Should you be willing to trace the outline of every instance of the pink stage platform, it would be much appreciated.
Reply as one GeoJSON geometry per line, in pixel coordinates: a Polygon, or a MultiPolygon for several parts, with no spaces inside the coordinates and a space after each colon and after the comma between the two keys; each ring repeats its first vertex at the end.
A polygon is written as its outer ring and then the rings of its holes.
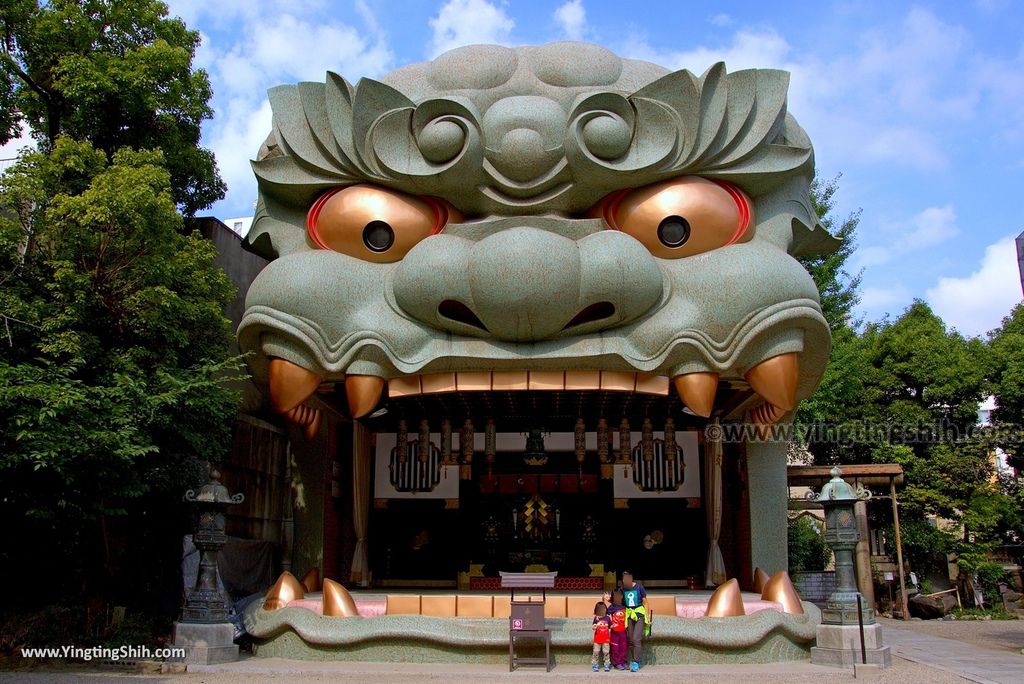
{"type": "MultiPolygon", "coordinates": [[[[704,617],[712,591],[689,591],[684,594],[674,595],[675,615],[682,618],[696,619],[704,617]]],[[[381,594],[363,595],[356,593],[352,596],[361,617],[376,617],[388,614],[387,596],[381,594]]],[[[745,592],[743,596],[745,612],[747,615],[764,610],[784,611],[780,603],[762,600],[758,594],[745,592]]],[[[291,601],[287,606],[304,608],[318,614],[322,612],[322,602],[321,593],[308,594],[305,598],[291,601]]],[[[659,594],[652,594],[652,603],[662,607],[669,595],[659,594]]],[[[500,596],[507,599],[508,593],[501,593],[500,596]]],[[[601,597],[596,595],[595,601],[601,597]]]]}
{"type": "MultiPolygon", "coordinates": [[[[676,613],[678,617],[695,619],[704,617],[712,591],[691,591],[683,595],[676,595],[675,599],[676,613]]],[[[764,610],[774,610],[783,613],[783,607],[781,603],[763,600],[757,593],[744,592],[742,595],[744,604],[744,610],[747,615],[764,610]]]]}

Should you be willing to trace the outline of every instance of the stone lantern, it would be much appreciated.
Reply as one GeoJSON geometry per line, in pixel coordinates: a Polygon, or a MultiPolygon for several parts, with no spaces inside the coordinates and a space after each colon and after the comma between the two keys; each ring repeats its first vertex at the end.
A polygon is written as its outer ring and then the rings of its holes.
{"type": "Polygon", "coordinates": [[[882,645],[881,626],[877,624],[873,607],[864,604],[858,588],[854,562],[855,549],[860,537],[857,526],[854,507],[860,501],[870,498],[870,493],[859,485],[856,490],[842,478],[840,467],[834,467],[831,471],[832,479],[824,485],[817,498],[825,512],[825,529],[824,539],[834,551],[836,588],[828,598],[822,614],[822,624],[817,627],[817,645],[812,648],[812,663],[846,667],[867,663],[874,666],[887,667],[891,664],[890,648],[882,645]]]}
{"type": "Polygon", "coordinates": [[[193,541],[200,553],[200,562],[195,586],[187,596],[180,621],[174,624],[174,645],[186,648],[185,662],[208,664],[233,661],[238,657],[238,647],[234,643],[234,625],[229,620],[230,603],[218,586],[217,556],[227,540],[225,531],[227,506],[244,502],[244,494],[240,493],[230,496],[226,487],[220,483],[220,473],[215,469],[210,469],[210,481],[199,489],[187,491],[183,499],[195,505],[196,523],[193,541]]]}

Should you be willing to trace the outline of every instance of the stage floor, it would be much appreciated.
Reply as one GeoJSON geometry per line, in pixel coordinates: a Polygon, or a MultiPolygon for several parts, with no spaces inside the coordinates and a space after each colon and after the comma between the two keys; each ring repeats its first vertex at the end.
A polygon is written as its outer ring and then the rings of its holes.
{"type": "MultiPolygon", "coordinates": [[[[511,592],[465,591],[454,592],[434,589],[382,591],[368,589],[350,591],[362,617],[377,617],[385,615],[419,615],[437,617],[507,618],[510,614],[511,592]]],[[[651,590],[648,594],[648,606],[655,617],[667,615],[686,618],[699,618],[704,616],[712,590],[685,590],[681,591],[651,590]]],[[[568,593],[551,591],[546,594],[545,618],[581,618],[593,615],[595,603],[601,599],[601,592],[578,592],[568,593]]],[[[782,604],[763,600],[757,593],[743,592],[744,609],[748,615],[764,610],[782,611],[782,604]]],[[[322,610],[321,594],[316,592],[289,603],[289,607],[302,607],[319,614],[322,610]]],[[[541,601],[544,596],[543,592],[519,590],[515,595],[517,600],[541,601]]]]}

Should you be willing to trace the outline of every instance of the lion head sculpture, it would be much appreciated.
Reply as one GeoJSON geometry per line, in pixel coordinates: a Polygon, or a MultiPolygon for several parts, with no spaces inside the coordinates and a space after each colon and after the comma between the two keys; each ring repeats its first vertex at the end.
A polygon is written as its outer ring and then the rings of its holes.
{"type": "Polygon", "coordinates": [[[251,286],[238,336],[256,381],[268,385],[273,408],[311,429],[318,416],[304,401],[323,384],[343,385],[352,417],[365,416],[385,397],[460,390],[598,389],[668,394],[671,383],[694,414],[710,416],[719,379],[748,386],[762,398],[754,417],[772,423],[815,389],[828,358],[830,338],[814,282],[794,256],[831,249],[835,240],[819,227],[809,195],[814,153],[808,137],[787,110],[788,73],[757,69],[729,73],[718,63],[699,76],[617,56],[597,45],[557,43],[539,47],[468,46],[354,86],[332,72],[319,82],[279,86],[270,91],[274,127],[253,165],[260,193],[248,247],[273,259],[251,286]]]}

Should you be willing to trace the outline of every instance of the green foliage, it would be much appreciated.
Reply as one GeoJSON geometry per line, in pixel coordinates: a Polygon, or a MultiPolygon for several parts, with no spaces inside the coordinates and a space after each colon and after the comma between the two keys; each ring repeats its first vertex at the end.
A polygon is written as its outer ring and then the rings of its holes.
{"type": "Polygon", "coordinates": [[[187,30],[181,20],[168,18],[166,4],[153,0],[64,0],[42,3],[31,0],[9,0],[0,6],[0,18],[5,38],[0,67],[0,144],[17,135],[19,122],[28,124],[45,151],[53,148],[61,135],[90,142],[109,156],[124,147],[162,150],[170,177],[172,198],[188,216],[222,197],[225,189],[211,152],[199,147],[201,122],[213,114],[207,103],[212,93],[206,73],[191,68],[200,33],[187,30]]]}
{"type": "Polygon", "coordinates": [[[195,483],[200,460],[220,461],[227,449],[239,398],[224,383],[238,362],[229,355],[231,332],[223,312],[235,289],[224,272],[214,266],[215,247],[186,228],[180,209],[188,214],[220,197],[224,191],[211,154],[199,147],[199,125],[210,115],[206,74],[190,69],[198,37],[153,0],[64,0],[42,3],[14,0],[0,4],[5,39],[0,57],[0,105],[0,141],[12,138],[21,124],[29,126],[39,150],[26,152],[0,179],[0,457],[0,516],[15,521],[0,551],[1,580],[10,587],[31,566],[35,591],[8,602],[101,598],[132,606],[174,587],[180,550],[175,543],[188,522],[181,500],[183,489],[195,483]]]}
{"type": "Polygon", "coordinates": [[[821,226],[840,241],[840,248],[832,254],[801,258],[801,262],[812,276],[820,292],[823,313],[833,331],[854,324],[852,309],[859,301],[858,289],[861,281],[861,273],[852,275],[846,270],[847,262],[856,248],[856,234],[860,219],[860,211],[850,215],[837,226],[833,213],[839,177],[823,183],[816,179],[811,186],[811,198],[821,226]]]}
{"type": "Polygon", "coordinates": [[[985,596],[990,603],[996,601],[1000,595],[1000,584],[1008,583],[1010,580],[1010,574],[998,563],[989,561],[981,564],[976,567],[975,571],[977,575],[978,581],[982,588],[985,596]]]}
{"type": "MultiPolygon", "coordinates": [[[[13,534],[31,547],[36,538],[47,539],[67,579],[86,583],[95,572],[88,561],[122,562],[96,555],[96,543],[107,546],[114,531],[108,518],[154,515],[165,491],[179,494],[195,471],[187,466],[197,459],[220,460],[226,448],[238,398],[223,385],[224,374],[238,364],[227,356],[230,332],[222,310],[235,294],[227,275],[212,265],[216,250],[197,234],[185,235],[170,190],[170,179],[160,152],[118,150],[110,162],[89,143],[60,137],[51,151],[25,155],[0,181],[0,207],[6,210],[0,223],[0,262],[6,274],[0,281],[0,307],[7,313],[6,343],[0,346],[0,504],[6,519],[27,519],[13,534]]],[[[20,549],[12,544],[1,552],[6,566],[20,549]]]]}
{"type": "Polygon", "coordinates": [[[805,516],[789,520],[787,532],[788,536],[789,568],[790,572],[820,571],[825,569],[831,557],[831,552],[822,537],[819,528],[805,516]]]}
{"type": "MultiPolygon", "coordinates": [[[[867,374],[867,362],[853,315],[853,308],[859,300],[860,274],[851,275],[847,270],[847,263],[856,248],[856,235],[860,219],[859,212],[853,213],[837,225],[833,212],[839,178],[823,183],[816,181],[812,186],[812,200],[822,226],[840,240],[840,248],[833,254],[801,258],[801,262],[811,275],[820,293],[822,310],[832,332],[832,347],[830,359],[815,395],[800,403],[794,422],[798,425],[830,424],[840,425],[860,418],[859,408],[864,402],[864,380],[867,374]]],[[[818,463],[835,463],[841,459],[840,445],[827,439],[815,439],[811,436],[805,445],[818,463]]]]}
{"type": "Polygon", "coordinates": [[[993,443],[1007,454],[1008,463],[1019,470],[1024,469],[1024,452],[1021,428],[1024,424],[1024,304],[1019,304],[1004,318],[1000,327],[989,334],[989,347],[991,351],[989,372],[992,393],[995,397],[996,405],[991,417],[992,421],[997,428],[993,443]]]}
{"type": "MultiPolygon", "coordinates": [[[[923,520],[914,518],[901,519],[901,530],[904,559],[910,567],[923,577],[927,573],[945,574],[945,558],[955,540],[950,536],[923,520]]],[[[895,540],[895,530],[891,525],[886,534],[887,538],[895,540]]]]}

